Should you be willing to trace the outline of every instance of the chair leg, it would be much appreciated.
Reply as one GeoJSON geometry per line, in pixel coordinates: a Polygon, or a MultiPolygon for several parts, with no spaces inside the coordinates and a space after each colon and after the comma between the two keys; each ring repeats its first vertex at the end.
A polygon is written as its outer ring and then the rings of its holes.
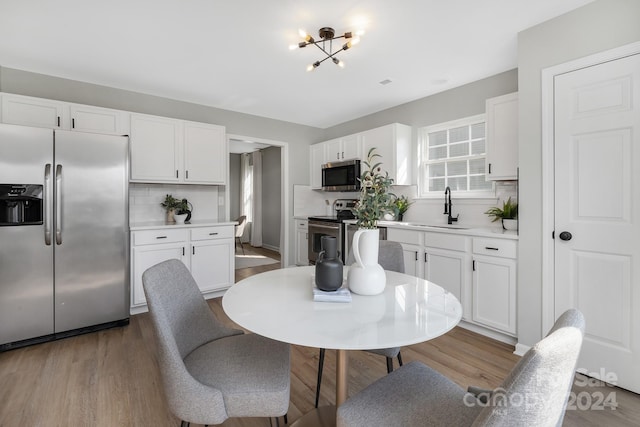
{"type": "Polygon", "coordinates": [[[397,356],[398,362],[399,362],[399,366],[403,366],[402,357],[401,358],[401,353],[399,352],[397,356]]]}
{"type": "Polygon", "coordinates": [[[286,412],[284,415],[284,423],[287,424],[288,424],[288,415],[286,412]]]}
{"type": "Polygon", "coordinates": [[[324,360],[325,353],[325,349],[324,348],[320,348],[318,367],[317,386],[316,390],[315,407],[318,408],[319,398],[319,396],[321,385],[322,376],[324,360]]]}
{"type": "Polygon", "coordinates": [[[189,427],[190,425],[190,423],[183,420],[181,422],[181,427],[189,427]]]}
{"type": "Polygon", "coordinates": [[[386,357],[387,371],[389,373],[391,373],[393,370],[393,359],[389,357],[386,357]]]}

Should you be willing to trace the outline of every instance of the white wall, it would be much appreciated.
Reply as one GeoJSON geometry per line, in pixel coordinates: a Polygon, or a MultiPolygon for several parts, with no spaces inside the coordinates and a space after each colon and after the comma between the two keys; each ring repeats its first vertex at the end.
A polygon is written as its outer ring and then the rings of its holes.
{"type": "Polygon", "coordinates": [[[280,251],[280,237],[281,207],[281,148],[273,146],[262,150],[262,216],[263,246],[270,249],[280,251]]]}
{"type": "Polygon", "coordinates": [[[546,331],[542,331],[542,241],[552,236],[542,236],[542,217],[553,213],[542,211],[541,104],[541,71],[545,68],[640,40],[640,0],[598,0],[583,7],[519,33],[518,47],[519,67],[518,83],[519,89],[519,133],[520,203],[519,209],[520,229],[518,275],[518,339],[522,344],[531,345],[540,339],[546,331]]]}

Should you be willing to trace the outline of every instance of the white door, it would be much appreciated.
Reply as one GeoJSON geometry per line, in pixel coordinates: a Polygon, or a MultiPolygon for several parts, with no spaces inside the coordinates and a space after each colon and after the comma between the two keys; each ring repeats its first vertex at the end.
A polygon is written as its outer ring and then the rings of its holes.
{"type": "Polygon", "coordinates": [[[572,306],[581,310],[586,319],[586,335],[578,366],[597,377],[616,375],[618,386],[640,393],[640,54],[554,76],[555,141],[555,317],[572,306]]]}

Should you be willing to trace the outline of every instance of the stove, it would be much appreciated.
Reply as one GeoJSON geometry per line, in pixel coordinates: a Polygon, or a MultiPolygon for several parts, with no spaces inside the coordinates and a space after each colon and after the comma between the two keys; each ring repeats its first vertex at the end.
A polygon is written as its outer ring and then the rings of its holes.
{"type": "Polygon", "coordinates": [[[336,213],[335,215],[325,216],[312,216],[308,217],[308,248],[309,264],[312,265],[316,262],[318,255],[321,250],[321,236],[327,236],[336,237],[341,258],[344,263],[344,245],[343,241],[344,229],[342,222],[348,219],[354,219],[355,217],[351,210],[355,205],[358,200],[348,199],[337,199],[333,205],[333,209],[336,213]]]}

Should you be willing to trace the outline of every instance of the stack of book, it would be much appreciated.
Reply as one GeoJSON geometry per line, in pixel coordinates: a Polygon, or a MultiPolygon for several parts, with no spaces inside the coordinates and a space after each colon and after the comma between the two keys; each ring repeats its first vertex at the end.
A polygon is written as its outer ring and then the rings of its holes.
{"type": "Polygon", "coordinates": [[[340,288],[335,291],[324,291],[319,289],[315,284],[315,277],[312,277],[313,300],[317,302],[329,302],[350,303],[352,299],[351,293],[345,283],[340,288]]]}

